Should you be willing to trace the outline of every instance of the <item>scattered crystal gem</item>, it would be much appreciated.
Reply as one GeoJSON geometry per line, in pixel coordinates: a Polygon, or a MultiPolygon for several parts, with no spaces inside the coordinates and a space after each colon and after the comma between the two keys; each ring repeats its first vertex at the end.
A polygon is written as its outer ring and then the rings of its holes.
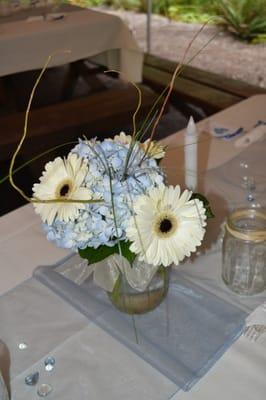
{"type": "Polygon", "coordinates": [[[39,372],[35,372],[35,373],[30,374],[26,376],[25,381],[25,382],[27,385],[32,386],[36,385],[39,379],[39,372]]]}
{"type": "Polygon", "coordinates": [[[45,368],[45,370],[49,372],[53,370],[55,366],[55,358],[50,356],[48,357],[44,360],[45,368]]]}
{"type": "Polygon", "coordinates": [[[254,194],[249,193],[247,197],[247,200],[250,201],[250,202],[255,200],[254,196],[252,195],[254,194]]]}
{"type": "Polygon", "coordinates": [[[43,397],[45,397],[49,395],[52,390],[53,389],[51,385],[47,384],[41,384],[40,387],[39,387],[37,392],[38,396],[43,397]]]}
{"type": "Polygon", "coordinates": [[[249,166],[246,162],[242,161],[240,163],[240,167],[243,168],[248,169],[249,166]]]}
{"type": "Polygon", "coordinates": [[[23,350],[27,349],[28,345],[26,343],[22,342],[18,344],[18,348],[21,350],[23,350]]]}

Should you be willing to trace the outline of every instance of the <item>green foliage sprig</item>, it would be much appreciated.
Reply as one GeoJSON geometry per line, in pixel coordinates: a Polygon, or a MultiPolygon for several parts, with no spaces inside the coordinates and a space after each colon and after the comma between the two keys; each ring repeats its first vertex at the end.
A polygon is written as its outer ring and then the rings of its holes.
{"type": "Polygon", "coordinates": [[[215,216],[211,208],[211,206],[207,198],[203,195],[199,193],[193,193],[191,197],[191,199],[197,199],[203,202],[204,207],[206,211],[206,213],[207,219],[214,218],[215,216]]]}
{"type": "Polygon", "coordinates": [[[114,245],[116,246],[110,247],[105,245],[101,245],[99,249],[95,249],[91,247],[87,247],[84,249],[79,249],[79,255],[83,258],[88,260],[89,264],[93,264],[101,261],[113,254],[120,254],[124,256],[129,262],[131,264],[132,264],[136,256],[136,254],[132,253],[129,248],[131,244],[129,241],[120,241],[119,244],[114,245]]]}

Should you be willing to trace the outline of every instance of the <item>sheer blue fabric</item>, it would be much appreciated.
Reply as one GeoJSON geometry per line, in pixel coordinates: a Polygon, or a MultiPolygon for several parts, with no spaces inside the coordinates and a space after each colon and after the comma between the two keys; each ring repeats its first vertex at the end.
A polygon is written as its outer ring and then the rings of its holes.
{"type": "MultiPolygon", "coordinates": [[[[186,279],[183,275],[173,271],[167,298],[157,309],[146,314],[132,317],[116,310],[109,301],[105,292],[94,285],[91,277],[77,284],[62,274],[62,264],[54,267],[40,267],[35,271],[34,276],[88,318],[89,322],[95,323],[171,380],[182,390],[189,390],[211,367],[232,344],[242,332],[247,314],[243,310],[227,302],[186,279]]],[[[68,268],[75,260],[76,256],[68,259],[64,264],[68,268]]]]}

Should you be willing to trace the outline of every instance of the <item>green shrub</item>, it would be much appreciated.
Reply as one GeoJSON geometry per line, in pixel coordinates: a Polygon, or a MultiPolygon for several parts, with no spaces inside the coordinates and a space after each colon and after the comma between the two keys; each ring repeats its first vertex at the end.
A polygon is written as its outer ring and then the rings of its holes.
{"type": "MultiPolygon", "coordinates": [[[[210,7],[210,0],[152,0],[152,7],[153,13],[163,15],[172,18],[186,21],[201,22],[206,20],[206,15],[209,15],[210,7]]],[[[122,8],[127,10],[131,10],[145,12],[147,11],[147,0],[68,0],[73,4],[89,7],[91,6],[104,5],[116,8],[122,8]]]]}
{"type": "MultiPolygon", "coordinates": [[[[153,0],[153,13],[163,15],[169,18],[189,23],[203,23],[207,21],[213,16],[217,15],[221,17],[224,24],[230,32],[242,39],[257,43],[265,41],[266,35],[266,0],[153,0]]],[[[69,0],[70,2],[88,7],[93,6],[106,5],[111,7],[144,12],[147,11],[147,0],[69,0]]],[[[217,23],[217,19],[212,21],[217,23]]]]}
{"type": "Polygon", "coordinates": [[[253,41],[265,37],[266,31],[266,0],[216,0],[217,7],[218,11],[223,19],[224,23],[229,31],[240,38],[244,40],[253,41]]]}
{"type": "MultiPolygon", "coordinates": [[[[213,0],[153,0],[153,12],[156,14],[160,14],[172,19],[190,23],[190,22],[197,23],[203,23],[210,19],[213,14],[214,7],[213,4],[213,0]]],[[[146,0],[141,1],[146,4],[146,0]]],[[[144,9],[145,11],[145,7],[143,4],[144,9]]]]}
{"type": "Polygon", "coordinates": [[[67,2],[71,4],[72,4],[83,7],[89,7],[102,5],[102,0],[68,0],[67,2]]]}
{"type": "Polygon", "coordinates": [[[139,11],[140,11],[141,7],[141,0],[107,0],[103,1],[101,2],[105,4],[104,5],[112,6],[114,8],[121,8],[126,10],[139,11]]]}

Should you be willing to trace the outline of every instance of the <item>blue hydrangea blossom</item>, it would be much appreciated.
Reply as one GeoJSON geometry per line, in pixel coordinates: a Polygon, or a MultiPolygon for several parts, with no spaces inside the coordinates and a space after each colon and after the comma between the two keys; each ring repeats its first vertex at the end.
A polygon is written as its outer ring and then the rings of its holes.
{"type": "Polygon", "coordinates": [[[75,221],[65,222],[55,219],[51,225],[43,224],[49,240],[55,242],[57,246],[76,250],[88,247],[97,248],[102,245],[113,246],[119,241],[126,239],[126,230],[128,222],[132,214],[132,206],[139,195],[146,193],[148,189],[158,186],[163,183],[164,177],[162,172],[155,159],[147,156],[136,141],[129,159],[127,160],[130,144],[110,139],[106,139],[101,142],[94,139],[89,141],[80,139],[78,144],[73,148],[72,152],[87,160],[89,170],[84,184],[91,190],[94,199],[102,199],[100,203],[88,203],[83,211],[81,209],[75,221]]]}

